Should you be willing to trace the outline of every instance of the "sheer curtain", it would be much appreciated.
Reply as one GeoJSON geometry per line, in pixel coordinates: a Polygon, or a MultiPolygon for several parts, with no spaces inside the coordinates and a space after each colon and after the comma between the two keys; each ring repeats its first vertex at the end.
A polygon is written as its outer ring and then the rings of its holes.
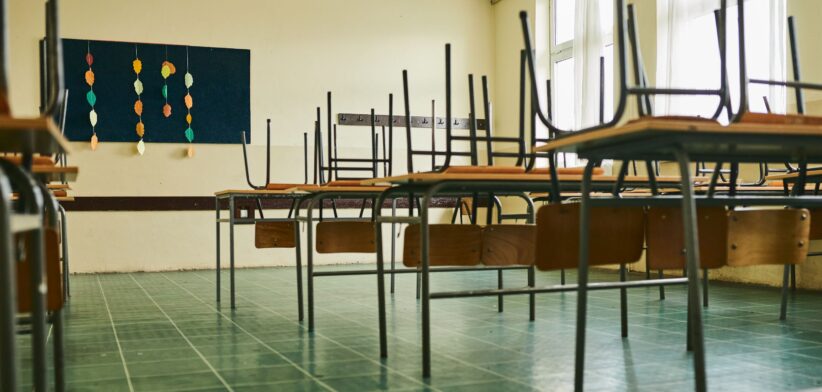
{"type": "MultiPolygon", "coordinates": [[[[719,7],[719,0],[659,0],[657,12],[658,26],[657,85],[661,87],[718,88],[720,84],[718,38],[713,10],[719,7]]],[[[785,41],[786,33],[785,0],[749,0],[745,2],[747,64],[749,77],[776,80],[786,80],[786,54],[785,41]]],[[[670,96],[658,95],[655,100],[655,115],[695,115],[711,117],[719,101],[716,97],[694,96],[670,96]]],[[[739,98],[739,72],[738,51],[737,8],[735,4],[727,10],[728,73],[730,81],[732,100],[735,106],[739,98]]],[[[786,105],[785,88],[750,84],[749,97],[752,111],[762,112],[766,111],[763,97],[767,97],[772,111],[784,113],[786,105]]],[[[720,119],[725,120],[724,114],[720,119]]]]}
{"type": "Polygon", "coordinates": [[[594,125],[599,122],[599,105],[600,57],[605,55],[606,36],[610,35],[613,24],[610,0],[595,0],[591,1],[576,1],[575,16],[575,32],[573,50],[574,68],[574,102],[575,114],[574,123],[575,129],[594,125]]]}

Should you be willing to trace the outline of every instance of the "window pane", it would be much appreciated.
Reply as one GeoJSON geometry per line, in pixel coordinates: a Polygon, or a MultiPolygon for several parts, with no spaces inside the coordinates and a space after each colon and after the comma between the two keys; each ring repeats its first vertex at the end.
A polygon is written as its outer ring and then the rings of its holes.
{"type": "Polygon", "coordinates": [[[607,36],[609,35],[613,36],[613,31],[614,11],[613,13],[614,5],[614,0],[599,0],[599,6],[600,18],[602,29],[603,34],[607,36]]]}
{"type": "Polygon", "coordinates": [[[553,108],[554,120],[558,127],[566,129],[574,128],[574,68],[574,58],[569,59],[554,63],[554,74],[552,80],[554,90],[553,101],[553,108]]]}
{"type": "Polygon", "coordinates": [[[557,45],[574,39],[575,17],[575,0],[554,0],[554,12],[553,16],[554,28],[554,43],[557,45]]]}

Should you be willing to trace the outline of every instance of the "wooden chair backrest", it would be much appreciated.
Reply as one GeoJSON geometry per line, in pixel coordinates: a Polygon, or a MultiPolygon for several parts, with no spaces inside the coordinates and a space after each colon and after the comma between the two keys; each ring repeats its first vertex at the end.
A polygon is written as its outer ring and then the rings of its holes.
{"type": "MultiPolygon", "coordinates": [[[[56,229],[48,228],[44,231],[46,282],[47,288],[46,307],[48,311],[56,311],[62,309],[63,303],[62,272],[59,251],[60,236],[56,229]]],[[[30,262],[28,258],[32,253],[32,247],[33,245],[30,234],[18,234],[16,238],[25,242],[26,246],[25,258],[16,264],[17,274],[17,280],[18,312],[23,313],[27,313],[32,311],[32,294],[30,272],[30,262]]]]}
{"type": "Polygon", "coordinates": [[[733,211],[729,214],[728,231],[728,266],[741,266],[779,264],[800,264],[806,259],[809,247],[809,237],[811,218],[808,209],[786,209],[770,210],[751,210],[733,211]]]}
{"type": "Polygon", "coordinates": [[[317,253],[372,253],[376,252],[375,234],[375,226],[373,222],[369,221],[325,221],[317,224],[316,233],[317,233],[316,246],[317,253]]]}
{"type": "MultiPolygon", "coordinates": [[[[589,266],[632,263],[639,260],[643,250],[645,221],[643,209],[639,207],[591,207],[590,212],[589,235],[589,266]]],[[[568,204],[551,204],[541,207],[537,214],[536,255],[536,266],[542,270],[568,269],[577,268],[579,259],[579,238],[580,226],[579,218],[580,206],[577,202],[568,204]]]]}
{"type": "Polygon", "coordinates": [[[259,222],[255,223],[255,248],[292,248],[296,246],[295,234],[295,222],[285,221],[283,222],[259,222]]]}
{"type": "MultiPolygon", "coordinates": [[[[475,266],[481,263],[482,238],[482,230],[479,225],[430,224],[429,229],[429,253],[431,266],[475,266]]],[[[403,264],[407,267],[417,267],[421,265],[420,246],[420,227],[418,223],[407,226],[404,237],[403,264]]]]}
{"type": "MultiPolygon", "coordinates": [[[[649,268],[654,269],[685,269],[684,238],[682,211],[681,207],[652,207],[647,211],[646,236],[646,243],[647,247],[646,256],[649,268]]],[[[697,211],[698,238],[700,253],[700,267],[709,269],[720,268],[727,264],[727,249],[728,213],[724,207],[699,207],[697,211]]]]}
{"type": "Polygon", "coordinates": [[[536,237],[536,226],[532,225],[517,225],[509,224],[503,225],[488,225],[482,229],[482,243],[481,264],[489,266],[532,265],[535,259],[536,237]]]}

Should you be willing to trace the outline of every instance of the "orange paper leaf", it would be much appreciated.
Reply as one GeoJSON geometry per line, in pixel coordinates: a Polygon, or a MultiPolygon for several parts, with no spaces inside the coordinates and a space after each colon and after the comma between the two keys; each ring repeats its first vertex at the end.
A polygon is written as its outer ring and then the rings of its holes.
{"type": "Polygon", "coordinates": [[[139,75],[142,69],[142,64],[141,60],[137,59],[136,58],[133,62],[133,69],[135,73],[139,75]]]}
{"type": "Polygon", "coordinates": [[[134,105],[134,109],[135,113],[139,116],[141,116],[143,111],[143,104],[141,100],[137,100],[134,105]]]}
{"type": "Polygon", "coordinates": [[[187,155],[190,159],[191,158],[194,156],[194,150],[193,146],[189,146],[187,150],[187,155]]]}
{"type": "Polygon", "coordinates": [[[192,116],[189,114],[186,115],[186,120],[189,125],[191,124],[192,120],[192,116]]]}
{"type": "Polygon", "coordinates": [[[191,94],[186,94],[184,98],[185,106],[189,109],[191,109],[193,106],[193,101],[191,96],[189,95],[191,94]]]}
{"type": "Polygon", "coordinates": [[[93,85],[95,81],[95,76],[92,70],[91,71],[90,69],[85,72],[85,79],[86,83],[90,86],[94,86],[93,85]]]}
{"type": "Polygon", "coordinates": [[[98,138],[96,134],[92,134],[94,135],[91,138],[91,147],[92,151],[95,151],[97,147],[98,143],[98,138]]]}
{"type": "Polygon", "coordinates": [[[173,63],[172,63],[168,61],[165,61],[161,64],[164,66],[168,66],[169,69],[169,73],[173,75],[174,74],[176,73],[176,68],[173,63]]]}
{"type": "Polygon", "coordinates": [[[136,132],[138,136],[142,138],[144,135],[145,130],[144,125],[142,122],[138,122],[136,126],[136,132]]]}
{"type": "Polygon", "coordinates": [[[163,107],[163,116],[167,118],[171,116],[171,109],[172,109],[170,104],[166,103],[163,107]]]}

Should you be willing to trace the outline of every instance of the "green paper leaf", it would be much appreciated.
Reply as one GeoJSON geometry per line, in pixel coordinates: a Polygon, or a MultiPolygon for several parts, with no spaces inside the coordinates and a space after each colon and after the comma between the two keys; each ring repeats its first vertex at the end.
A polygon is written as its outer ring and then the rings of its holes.
{"type": "Polygon", "coordinates": [[[96,96],[93,90],[89,90],[86,97],[88,102],[91,106],[94,106],[96,102],[96,96]]]}
{"type": "Polygon", "coordinates": [[[194,138],[194,131],[189,126],[189,128],[185,130],[185,135],[186,139],[190,142],[193,142],[194,138]]]}
{"type": "Polygon", "coordinates": [[[163,85],[162,90],[162,95],[166,100],[168,96],[168,90],[167,85],[163,85]]]}

